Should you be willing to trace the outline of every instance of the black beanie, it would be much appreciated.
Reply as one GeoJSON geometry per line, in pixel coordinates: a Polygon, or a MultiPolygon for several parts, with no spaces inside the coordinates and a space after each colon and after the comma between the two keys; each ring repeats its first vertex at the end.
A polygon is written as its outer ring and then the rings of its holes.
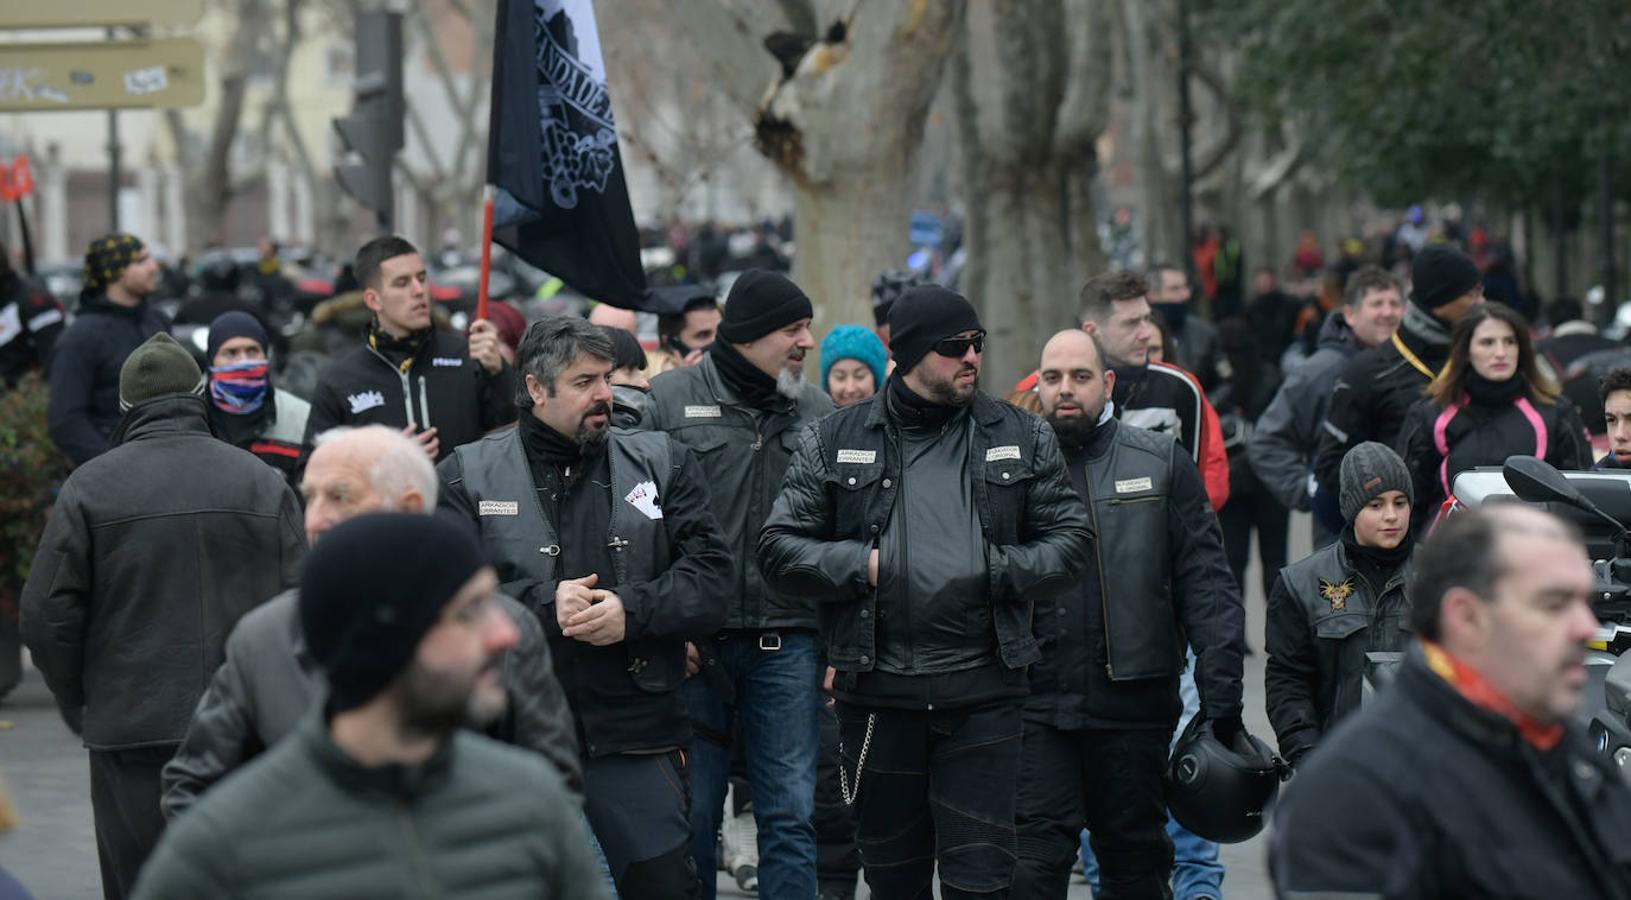
{"type": "Polygon", "coordinates": [[[938,342],[968,330],[984,328],[973,305],[962,295],[936,284],[924,284],[907,290],[893,304],[889,312],[890,348],[900,373],[907,373],[938,342]]]}
{"type": "Polygon", "coordinates": [[[260,346],[263,353],[269,349],[269,339],[266,330],[256,318],[248,313],[240,311],[229,311],[217,316],[210,324],[207,342],[206,361],[207,365],[213,366],[215,357],[221,347],[226,341],[237,338],[249,338],[255,340],[260,346]]]}
{"type": "Polygon", "coordinates": [[[608,326],[600,326],[611,341],[613,348],[613,370],[634,366],[643,370],[647,367],[647,358],[644,350],[635,335],[625,329],[608,326]]]}
{"type": "Polygon", "coordinates": [[[1449,245],[1431,245],[1422,249],[1413,259],[1411,301],[1424,310],[1435,310],[1463,296],[1481,283],[1481,276],[1473,259],[1449,245]]]}
{"type": "Polygon", "coordinates": [[[801,319],[814,317],[812,303],[801,289],[785,276],[765,270],[751,269],[743,272],[733,283],[727,296],[723,317],[718,330],[719,336],[730,343],[741,344],[750,342],[801,319]]]}
{"type": "Polygon", "coordinates": [[[330,709],[337,712],[355,708],[372,700],[410,664],[424,635],[435,625],[450,601],[485,563],[479,546],[468,530],[434,516],[399,513],[367,514],[347,521],[322,536],[304,562],[299,601],[300,618],[310,654],[325,672],[330,686],[330,709]]]}

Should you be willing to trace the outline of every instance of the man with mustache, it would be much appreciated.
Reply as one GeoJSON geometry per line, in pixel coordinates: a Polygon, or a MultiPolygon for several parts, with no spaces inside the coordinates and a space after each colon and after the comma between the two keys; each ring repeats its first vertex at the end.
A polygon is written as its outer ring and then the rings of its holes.
{"type": "Polygon", "coordinates": [[[1175,851],[1167,821],[1164,778],[1171,738],[1185,706],[1180,693],[1187,644],[1195,649],[1194,682],[1199,689],[1200,711],[1225,743],[1241,730],[1245,610],[1225,556],[1219,527],[1195,463],[1172,436],[1149,431],[1115,418],[1112,399],[1120,372],[1108,366],[1104,346],[1093,333],[1073,329],[1055,334],[1042,351],[1038,386],[1042,411],[1062,446],[1071,485],[1087,506],[1089,521],[1098,537],[1087,573],[1070,589],[1037,604],[1035,627],[1043,657],[1031,670],[1031,695],[1026,702],[1017,822],[1020,849],[1013,894],[1016,899],[1064,896],[1081,827],[1089,826],[1099,867],[1098,895],[1104,898],[1168,896],[1175,851]]]}
{"type": "Polygon", "coordinates": [[[1416,552],[1409,622],[1418,639],[1389,687],[1325,738],[1301,768],[1276,810],[1269,862],[1277,894],[1286,897],[1631,897],[1631,786],[1573,722],[1587,679],[1584,652],[1595,631],[1593,571],[1575,527],[1548,513],[1520,504],[1498,504],[1449,517],[1416,552]]]}
{"type": "Polygon", "coordinates": [[[604,330],[579,318],[552,318],[533,323],[520,343],[516,363],[525,380],[516,402],[524,410],[519,425],[460,448],[440,465],[441,504],[477,524],[485,547],[496,556],[501,589],[537,613],[550,640],[557,673],[576,719],[581,743],[586,814],[606,856],[622,899],[696,897],[698,875],[691,861],[687,753],[693,735],[680,688],[686,676],[686,642],[710,636],[723,621],[733,562],[709,504],[708,481],[689,450],[660,433],[626,431],[611,426],[614,347],[604,330]]]}
{"type": "Polygon", "coordinates": [[[833,414],[805,432],[758,546],[759,563],[774,589],[819,602],[841,732],[840,789],[857,811],[857,843],[873,897],[929,897],[937,866],[943,897],[1007,897],[1017,849],[1014,822],[1027,668],[1041,658],[1031,624],[1033,600],[1069,586],[1088,564],[1092,537],[1085,510],[1070,486],[1053,430],[1035,416],[978,392],[981,357],[986,336],[972,303],[946,288],[930,284],[907,290],[890,309],[891,345],[898,366],[880,393],[833,414]]]}
{"type": "MultiPolygon", "coordinates": [[[[804,427],[834,410],[826,391],[802,381],[803,358],[816,345],[810,331],[813,309],[809,298],[788,278],[770,271],[748,269],[733,282],[716,339],[698,365],[662,373],[652,379],[649,408],[641,427],[666,432],[677,442],[693,449],[707,478],[714,509],[737,567],[734,580],[723,593],[726,607],[723,631],[696,643],[695,669],[703,676],[687,681],[684,698],[701,738],[693,744],[693,852],[699,872],[713,871],[729,771],[733,728],[741,734],[760,847],[759,892],[764,897],[813,897],[816,893],[816,839],[812,823],[819,739],[820,682],[815,598],[791,596],[765,583],[753,550],[804,427]]],[[[703,878],[703,897],[713,900],[715,880],[703,878]]]]}
{"type": "Polygon", "coordinates": [[[362,346],[334,360],[322,373],[313,395],[303,443],[308,453],[318,435],[336,426],[387,425],[415,438],[433,461],[443,460],[456,448],[516,419],[510,404],[516,372],[504,362],[498,328],[487,320],[475,320],[467,337],[437,329],[433,320],[426,267],[416,247],[399,236],[383,236],[367,242],[357,253],[354,266],[366,306],[376,314],[362,346]]]}

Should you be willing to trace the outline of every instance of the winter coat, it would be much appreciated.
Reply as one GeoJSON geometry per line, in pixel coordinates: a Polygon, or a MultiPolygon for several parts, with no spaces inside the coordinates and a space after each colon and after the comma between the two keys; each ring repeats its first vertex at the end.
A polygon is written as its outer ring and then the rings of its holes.
{"type": "Polygon", "coordinates": [[[1289,371],[1268,407],[1258,418],[1247,443],[1247,455],[1253,471],[1265,487],[1288,508],[1306,511],[1311,507],[1310,478],[1314,458],[1332,389],[1345,362],[1361,349],[1342,315],[1329,315],[1319,332],[1318,349],[1300,365],[1289,371]]]}
{"type": "Polygon", "coordinates": [[[58,703],[72,720],[83,709],[83,738],[90,749],[110,751],[180,742],[211,676],[223,661],[226,639],[240,617],[263,600],[297,584],[305,543],[300,503],[281,474],[210,434],[202,397],[168,393],[134,406],[114,434],[114,448],[75,470],[65,482],[41,540],[21,598],[22,634],[58,703]]]}
{"type": "Polygon", "coordinates": [[[1419,649],[1412,648],[1392,685],[1330,733],[1284,792],[1277,808],[1269,853],[1270,874],[1279,897],[1371,897],[1407,900],[1438,898],[1631,898],[1631,791],[1619,772],[1571,726],[1558,746],[1543,752],[1521,738],[1511,720],[1469,702],[1427,666],[1419,649]]]}
{"type": "Polygon", "coordinates": [[[438,430],[439,460],[447,458],[459,446],[477,440],[489,431],[516,420],[515,394],[517,374],[508,366],[491,375],[469,356],[467,340],[459,335],[437,330],[419,349],[405,373],[367,344],[337,359],[324,370],[313,394],[304,439],[308,453],[318,435],[333,427],[381,424],[399,430],[410,424],[421,430],[434,427],[438,430]]]}
{"type": "Polygon", "coordinates": [[[1073,588],[1038,602],[1034,626],[1043,657],[1033,668],[1025,717],[1063,729],[1149,727],[1174,728],[1182,708],[1177,688],[1189,645],[1197,652],[1196,680],[1204,710],[1213,718],[1238,716],[1241,710],[1245,612],[1223,550],[1222,537],[1195,466],[1171,438],[1111,420],[1099,426],[1082,449],[1066,456],[1072,487],[1084,502],[1096,536],[1088,568],[1073,588]]]}
{"type": "Polygon", "coordinates": [[[832,401],[821,388],[806,383],[797,399],[772,413],[754,409],[742,402],[722,378],[711,355],[695,366],[665,372],[653,379],[648,408],[641,428],[665,432],[695,453],[707,481],[713,509],[736,565],[735,583],[727,593],[725,629],[816,629],[816,603],[809,597],[795,597],[767,583],[754,549],[782,485],[801,433],[811,423],[833,411],[832,401]]]}
{"type": "MultiPolygon", "coordinates": [[[[183,742],[162,772],[162,808],[167,821],[176,819],[195,805],[207,790],[297,729],[301,718],[327,693],[324,676],[307,651],[299,615],[299,591],[290,589],[246,614],[227,639],[225,661],[216,671],[198,705],[183,742]]],[[[572,718],[551,664],[549,648],[537,619],[516,601],[499,594],[499,601],[520,632],[517,644],[504,654],[502,676],[508,699],[506,714],[489,736],[539,753],[557,768],[574,796],[582,793],[581,769],[572,718]]]]}
{"type": "Polygon", "coordinates": [[[1411,409],[1396,447],[1412,474],[1415,496],[1412,508],[1412,534],[1425,536],[1425,528],[1435,519],[1458,474],[1478,466],[1500,466],[1511,455],[1527,455],[1542,459],[1560,470],[1588,470],[1593,462],[1589,440],[1575,406],[1562,396],[1551,403],[1537,402],[1523,395],[1516,401],[1496,403],[1470,402],[1466,398],[1445,410],[1430,399],[1424,399],[1411,409]]]}
{"type": "Polygon", "coordinates": [[[132,308],[111,303],[104,295],[88,293],[82,296],[77,317],[56,342],[49,368],[50,397],[47,427],[52,441],[76,465],[81,465],[108,449],[110,436],[120,422],[119,375],[127,356],[148,338],[170,327],[166,317],[146,301],[132,308]]]}
{"type": "Polygon", "coordinates": [[[589,845],[584,821],[558,773],[534,754],[461,730],[446,738],[432,757],[422,764],[362,765],[333,742],[318,704],[286,739],[214,789],[186,815],[171,824],[141,872],[133,896],[139,900],[225,900],[229,898],[299,897],[303,900],[352,900],[367,897],[416,898],[607,898],[605,881],[589,845]]]}
{"type": "Polygon", "coordinates": [[[36,369],[44,371],[49,363],[57,340],[65,328],[65,315],[61,304],[49,292],[13,271],[0,277],[0,387],[12,387],[26,373],[36,369]]]}
{"type": "MultiPolygon", "coordinates": [[[[287,391],[273,387],[269,414],[248,434],[233,444],[251,453],[268,465],[281,472],[298,488],[299,463],[311,407],[308,402],[287,391]]],[[[211,419],[224,418],[231,415],[213,407],[210,411],[211,419]]],[[[219,437],[223,435],[218,424],[214,426],[219,437]]]]}
{"type": "MultiPolygon", "coordinates": [[[[901,490],[933,490],[938,476],[916,477],[904,486],[897,429],[886,410],[887,390],[835,413],[805,432],[758,543],[758,562],[772,589],[820,605],[820,623],[831,665],[840,672],[872,672],[882,655],[908,655],[904,647],[878,647],[879,592],[868,585],[868,557],[902,507],[901,490]]],[[[1031,626],[1033,600],[1051,591],[1065,589],[1085,568],[1092,538],[1082,504],[1070,488],[1053,430],[1038,418],[978,392],[960,427],[968,427],[967,456],[959,471],[946,471],[944,478],[971,479],[974,505],[986,551],[982,609],[967,610],[972,622],[991,622],[1000,663],[1010,671],[1024,668],[1041,658],[1031,626]]],[[[889,623],[886,641],[916,641],[909,653],[922,658],[917,675],[942,671],[939,664],[963,649],[937,646],[905,623],[889,623]]],[[[936,552],[937,534],[959,523],[908,521],[898,524],[911,536],[907,552],[936,552]]],[[[880,568],[893,557],[880,552],[880,568]]]]}
{"type": "Polygon", "coordinates": [[[1230,494],[1229,465],[1218,416],[1195,376],[1178,366],[1164,363],[1150,363],[1144,366],[1118,366],[1116,383],[1113,395],[1114,415],[1124,423],[1148,430],[1168,434],[1187,450],[1200,471],[1213,509],[1222,509],[1230,494]]]}
{"type": "Polygon", "coordinates": [[[1409,641],[1407,587],[1410,570],[1407,561],[1384,584],[1374,585],[1357,572],[1342,541],[1338,541],[1279,571],[1267,602],[1266,643],[1268,655],[1265,678],[1268,713],[1283,757],[1294,763],[1313,748],[1338,721],[1360,708],[1370,653],[1398,653],[1406,649],[1409,641]]]}

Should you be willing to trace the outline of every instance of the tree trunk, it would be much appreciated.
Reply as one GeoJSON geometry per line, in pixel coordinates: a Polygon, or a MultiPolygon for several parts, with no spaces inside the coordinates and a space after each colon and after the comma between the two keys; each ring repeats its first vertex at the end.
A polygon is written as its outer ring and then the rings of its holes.
{"type": "Polygon", "coordinates": [[[907,230],[902,211],[909,208],[909,174],[887,162],[868,173],[849,171],[845,180],[815,187],[794,181],[796,250],[792,278],[818,304],[817,331],[823,333],[844,322],[872,326],[870,284],[881,270],[901,267],[907,244],[907,230]]]}

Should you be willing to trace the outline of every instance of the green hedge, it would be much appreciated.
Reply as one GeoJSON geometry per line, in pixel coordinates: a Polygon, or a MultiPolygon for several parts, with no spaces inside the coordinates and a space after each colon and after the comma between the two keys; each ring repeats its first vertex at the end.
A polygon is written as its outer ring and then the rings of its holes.
{"type": "Polygon", "coordinates": [[[57,449],[47,434],[48,389],[41,375],[31,372],[9,391],[0,386],[0,617],[14,620],[18,612],[17,602],[57,490],[70,471],[69,462],[57,449]]]}

